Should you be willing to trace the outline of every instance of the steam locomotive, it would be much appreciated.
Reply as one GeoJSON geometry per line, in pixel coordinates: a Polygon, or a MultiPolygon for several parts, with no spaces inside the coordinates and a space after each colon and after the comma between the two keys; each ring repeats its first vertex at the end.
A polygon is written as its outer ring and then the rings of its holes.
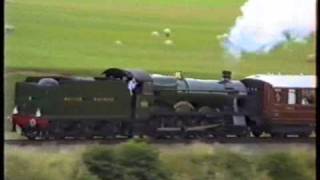
{"type": "Polygon", "coordinates": [[[232,135],[241,137],[248,136],[260,137],[262,133],[267,133],[274,137],[283,137],[292,134],[307,138],[315,129],[315,76],[299,75],[255,75],[239,80],[231,80],[231,72],[223,71],[222,80],[205,80],[185,78],[181,72],[177,72],[175,76],[151,74],[138,70],[128,70],[116,68],[111,68],[104,71],[100,77],[71,77],[57,76],[27,77],[24,82],[17,82],[15,89],[15,106],[11,117],[12,131],[19,129],[22,135],[30,139],[60,139],[68,137],[79,138],[115,138],[123,136],[130,137],[138,135],[156,138],[167,138],[178,137],[182,138],[217,137],[232,135]],[[133,81],[135,82],[134,86],[128,86],[133,81]]]}

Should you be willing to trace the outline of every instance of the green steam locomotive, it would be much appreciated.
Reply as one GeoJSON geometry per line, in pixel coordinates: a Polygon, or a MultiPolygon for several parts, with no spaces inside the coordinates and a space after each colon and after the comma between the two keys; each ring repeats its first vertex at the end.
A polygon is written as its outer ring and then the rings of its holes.
{"type": "MultiPolygon", "coordinates": [[[[261,104],[263,100],[258,93],[264,88],[257,87],[256,95],[250,91],[255,85],[256,80],[251,81],[247,79],[243,82],[231,79],[231,72],[224,70],[222,80],[205,80],[186,78],[178,71],[175,76],[152,74],[137,70],[127,70],[115,68],[110,68],[102,73],[100,77],[67,77],[61,76],[27,77],[25,81],[16,83],[15,94],[15,106],[12,116],[12,130],[21,129],[22,135],[30,139],[60,139],[69,137],[76,138],[94,138],[101,137],[105,138],[132,137],[136,135],[157,138],[167,138],[178,137],[182,138],[217,137],[229,135],[242,136],[249,136],[251,132],[256,136],[260,136],[262,132],[269,132],[275,135],[279,135],[279,131],[285,133],[310,133],[314,128],[312,119],[307,123],[300,121],[292,125],[283,132],[283,128],[275,128],[273,121],[269,119],[262,113],[257,114],[256,107],[252,109],[252,104],[261,104]]],[[[287,127],[288,123],[280,124],[287,127]]]]}

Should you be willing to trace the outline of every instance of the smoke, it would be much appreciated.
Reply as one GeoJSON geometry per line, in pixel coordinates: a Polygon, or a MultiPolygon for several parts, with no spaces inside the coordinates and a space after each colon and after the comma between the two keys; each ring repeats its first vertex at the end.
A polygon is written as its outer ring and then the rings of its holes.
{"type": "Polygon", "coordinates": [[[304,42],[306,38],[311,36],[315,32],[316,22],[316,0],[248,0],[241,8],[242,16],[237,18],[234,26],[233,26],[228,34],[219,35],[217,38],[222,40],[223,45],[232,56],[239,57],[244,53],[255,53],[260,54],[269,52],[287,41],[304,42]]]}

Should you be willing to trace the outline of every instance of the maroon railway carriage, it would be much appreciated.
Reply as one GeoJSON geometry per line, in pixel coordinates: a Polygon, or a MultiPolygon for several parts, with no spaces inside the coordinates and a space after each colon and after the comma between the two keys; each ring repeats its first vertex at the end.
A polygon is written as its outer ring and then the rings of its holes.
{"type": "Polygon", "coordinates": [[[242,82],[245,84],[248,90],[248,96],[247,101],[243,104],[247,110],[249,121],[251,123],[252,131],[255,136],[260,136],[263,131],[269,133],[273,136],[283,136],[293,134],[297,134],[300,136],[309,136],[315,128],[316,117],[315,116],[315,100],[316,77],[309,75],[254,75],[245,78],[242,82]]]}

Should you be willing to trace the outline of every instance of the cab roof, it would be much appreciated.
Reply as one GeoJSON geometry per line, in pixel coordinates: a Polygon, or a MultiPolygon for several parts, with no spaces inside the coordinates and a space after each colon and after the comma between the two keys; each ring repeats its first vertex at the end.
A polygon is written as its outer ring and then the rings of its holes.
{"type": "Polygon", "coordinates": [[[101,74],[103,74],[107,77],[113,76],[114,77],[121,77],[125,76],[129,78],[130,79],[134,78],[138,81],[143,82],[148,82],[152,81],[152,78],[145,72],[141,70],[131,70],[115,68],[111,68],[106,70],[101,74]]]}

